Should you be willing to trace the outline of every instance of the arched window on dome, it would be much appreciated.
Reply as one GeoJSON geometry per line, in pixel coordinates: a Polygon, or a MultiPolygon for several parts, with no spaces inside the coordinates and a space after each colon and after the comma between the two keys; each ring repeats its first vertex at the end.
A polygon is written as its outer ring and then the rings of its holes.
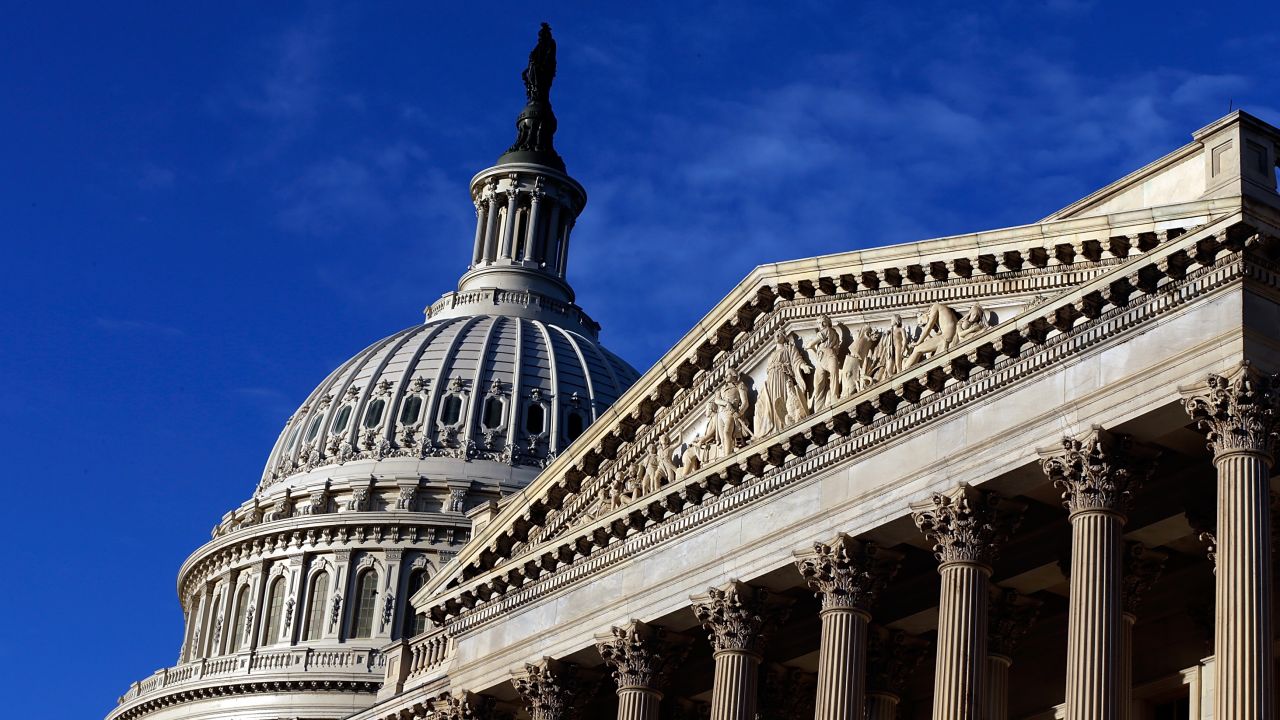
{"type": "Polygon", "coordinates": [[[246,583],[237,591],[231,613],[225,622],[227,624],[228,642],[226,646],[226,654],[234,654],[240,650],[242,639],[241,628],[245,621],[244,615],[247,614],[249,587],[246,583]]]}
{"type": "Polygon", "coordinates": [[[347,429],[351,416],[353,410],[351,404],[345,404],[338,410],[331,433],[342,433],[347,429]]]}
{"type": "Polygon", "coordinates": [[[216,595],[206,620],[206,625],[202,637],[203,649],[200,657],[210,657],[214,655],[217,649],[215,644],[220,629],[219,624],[222,607],[222,595],[216,595]]]}
{"type": "Polygon", "coordinates": [[[492,395],[485,399],[481,421],[482,428],[486,430],[498,430],[502,428],[504,423],[505,409],[505,400],[500,396],[492,395]]]}
{"type": "Polygon", "coordinates": [[[282,624],[282,618],[284,602],[285,582],[284,577],[277,577],[271,584],[264,614],[265,618],[261,645],[265,646],[274,644],[278,642],[282,624]]]}
{"type": "Polygon", "coordinates": [[[356,583],[356,589],[355,602],[352,614],[353,624],[352,638],[370,638],[372,634],[377,596],[377,573],[371,569],[367,569],[358,576],[356,583]]]}
{"type": "Polygon", "coordinates": [[[463,400],[461,396],[457,394],[449,394],[443,398],[439,415],[439,420],[442,425],[451,426],[457,425],[461,419],[462,415],[463,400]]]}
{"type": "Polygon", "coordinates": [[[316,437],[319,432],[323,419],[323,413],[318,411],[308,426],[305,438],[306,442],[312,442],[316,437]]]}
{"type": "Polygon", "coordinates": [[[321,571],[312,577],[306,600],[307,604],[307,619],[302,640],[315,640],[323,637],[325,608],[329,585],[328,572],[321,571]]]}
{"type": "Polygon", "coordinates": [[[541,403],[533,402],[526,407],[524,428],[526,433],[531,436],[540,436],[546,432],[546,409],[541,403]]]}
{"type": "Polygon", "coordinates": [[[402,408],[399,421],[401,425],[408,426],[416,425],[420,415],[423,402],[421,395],[412,395],[405,399],[402,408]]]}
{"type": "Polygon", "coordinates": [[[404,615],[402,635],[407,638],[416,636],[426,631],[426,613],[416,612],[410,600],[415,593],[423,587],[427,578],[426,568],[416,568],[410,573],[404,596],[405,600],[404,615]]]}
{"type": "Polygon", "coordinates": [[[381,398],[376,398],[368,405],[364,416],[363,425],[366,429],[372,429],[377,427],[380,423],[385,409],[386,403],[385,399],[381,398]]]}

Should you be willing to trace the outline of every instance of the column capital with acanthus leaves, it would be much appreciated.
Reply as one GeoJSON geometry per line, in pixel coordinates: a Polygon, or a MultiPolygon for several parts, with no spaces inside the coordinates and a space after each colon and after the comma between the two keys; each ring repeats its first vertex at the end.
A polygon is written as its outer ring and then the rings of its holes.
{"type": "Polygon", "coordinates": [[[952,563],[968,563],[990,566],[1002,545],[1017,527],[1026,506],[1022,503],[1004,498],[993,492],[980,490],[965,483],[948,492],[932,494],[929,500],[911,505],[911,511],[916,525],[927,538],[934,542],[934,554],[942,566],[952,563]]]}
{"type": "Polygon", "coordinates": [[[1263,373],[1247,361],[1222,374],[1209,374],[1206,379],[1192,385],[1179,387],[1186,410],[1199,427],[1207,432],[1208,446],[1218,456],[1238,452],[1264,454],[1270,462],[1274,460],[1277,431],[1280,426],[1280,374],[1263,373]]]}

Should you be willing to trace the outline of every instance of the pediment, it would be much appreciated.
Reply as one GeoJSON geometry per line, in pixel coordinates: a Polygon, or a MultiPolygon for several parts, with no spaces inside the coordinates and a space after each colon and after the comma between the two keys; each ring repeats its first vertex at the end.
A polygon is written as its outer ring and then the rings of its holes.
{"type": "Polygon", "coordinates": [[[1000,364],[1069,335],[1138,297],[1186,277],[1189,268],[1209,268],[1221,252],[1242,246],[1242,198],[1228,196],[1108,214],[1065,218],[1024,226],[761,266],[751,273],[529,487],[511,497],[444,571],[416,596],[417,605],[431,604],[438,622],[466,611],[477,602],[509,592],[547,573],[552,575],[671,517],[682,516],[705,496],[803,461],[814,447],[876,425],[996,369],[1000,364]]]}

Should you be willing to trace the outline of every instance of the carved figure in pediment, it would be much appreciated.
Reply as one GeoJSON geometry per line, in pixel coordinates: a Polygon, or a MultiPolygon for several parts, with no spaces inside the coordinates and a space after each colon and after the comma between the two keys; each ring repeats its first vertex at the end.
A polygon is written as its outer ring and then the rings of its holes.
{"type": "Polygon", "coordinates": [[[813,400],[814,412],[821,411],[835,403],[840,396],[842,338],[840,330],[835,327],[830,317],[822,314],[819,320],[819,327],[815,338],[806,348],[814,352],[813,400]]]}
{"type": "Polygon", "coordinates": [[[953,347],[958,341],[958,333],[960,316],[955,310],[944,304],[936,303],[918,317],[919,335],[901,369],[905,370],[934,355],[945,352],[953,347]]]}
{"type": "Polygon", "coordinates": [[[904,370],[917,364],[926,358],[951,350],[964,340],[981,333],[991,327],[988,316],[979,303],[975,303],[963,317],[951,307],[938,303],[930,307],[919,319],[919,336],[900,370],[904,370]]]}
{"type": "Polygon", "coordinates": [[[895,315],[891,324],[884,332],[884,341],[878,349],[881,371],[875,380],[880,380],[896,374],[904,368],[910,339],[908,331],[903,322],[901,315],[895,315]]]}
{"type": "Polygon", "coordinates": [[[700,449],[695,445],[688,445],[685,449],[681,456],[678,477],[682,479],[698,471],[701,465],[700,449]]]}
{"type": "Polygon", "coordinates": [[[607,491],[607,499],[606,506],[608,511],[616,510],[625,504],[627,500],[627,491],[625,478],[618,476],[614,476],[610,481],[607,491]]]}
{"type": "Polygon", "coordinates": [[[979,334],[991,327],[987,314],[979,303],[975,302],[964,317],[960,319],[957,329],[957,342],[962,341],[979,334]]]}
{"type": "Polygon", "coordinates": [[[773,351],[767,364],[766,379],[756,406],[756,431],[758,435],[779,430],[809,415],[809,400],[804,375],[812,373],[814,369],[801,349],[797,347],[791,335],[784,331],[779,331],[775,337],[773,351]]]}
{"type": "Polygon", "coordinates": [[[702,436],[702,446],[710,450],[710,459],[716,460],[728,457],[751,438],[752,434],[746,420],[750,411],[751,403],[747,387],[736,369],[729,369],[725,380],[717,390],[708,405],[708,425],[702,436]]]}
{"type": "Polygon", "coordinates": [[[657,491],[662,485],[674,482],[675,478],[675,467],[670,458],[669,452],[665,452],[655,443],[651,443],[642,462],[640,479],[641,493],[646,494],[657,491]]]}
{"type": "Polygon", "coordinates": [[[842,363],[840,397],[844,399],[869,386],[878,378],[877,371],[880,367],[879,350],[882,346],[883,333],[869,325],[855,334],[848,353],[842,363]]]}

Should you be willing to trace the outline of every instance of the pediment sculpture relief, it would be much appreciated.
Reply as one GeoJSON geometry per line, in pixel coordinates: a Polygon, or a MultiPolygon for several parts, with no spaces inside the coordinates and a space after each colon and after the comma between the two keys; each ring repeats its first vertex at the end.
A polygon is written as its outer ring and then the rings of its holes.
{"type": "Polygon", "coordinates": [[[601,517],[730,456],[757,439],[776,433],[956,346],[996,325],[996,316],[975,301],[964,313],[938,302],[921,311],[913,328],[897,314],[885,328],[868,324],[854,330],[821,314],[815,334],[806,340],[785,329],[776,332],[763,362],[763,372],[727,368],[724,379],[713,389],[692,429],[676,430],[672,437],[649,441],[640,457],[603,475],[598,491],[583,515],[569,525],[601,517]]]}

